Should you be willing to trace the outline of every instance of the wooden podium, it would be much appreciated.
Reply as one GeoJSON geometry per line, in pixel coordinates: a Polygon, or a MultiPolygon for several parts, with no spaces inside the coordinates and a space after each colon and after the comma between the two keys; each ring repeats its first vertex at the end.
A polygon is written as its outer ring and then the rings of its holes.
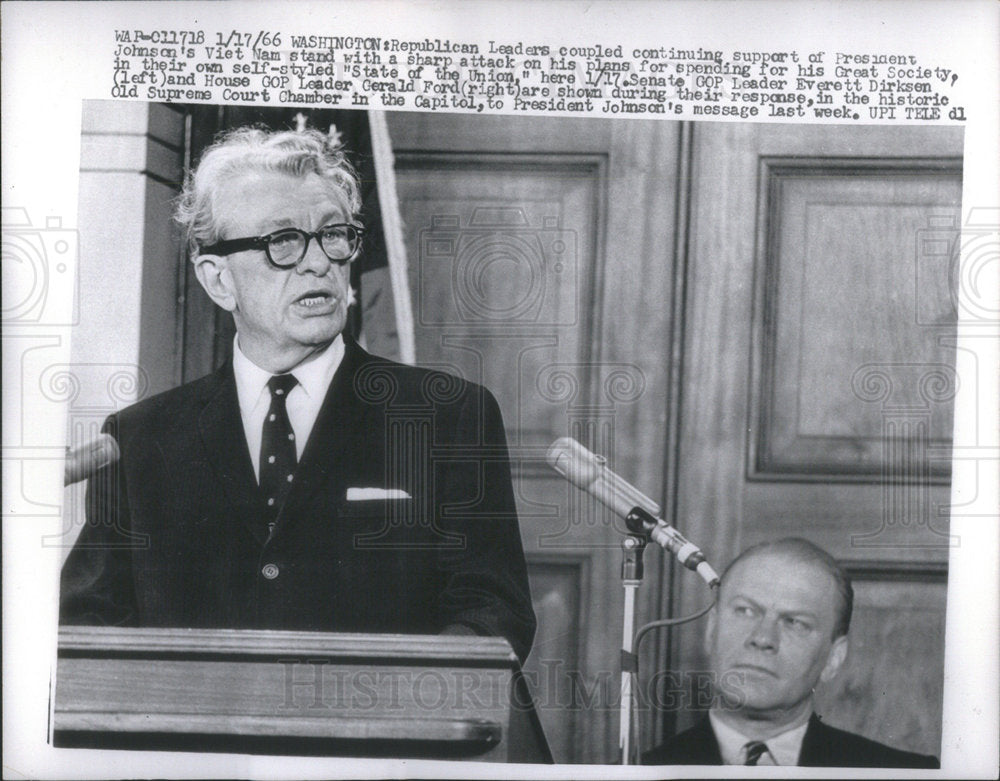
{"type": "Polygon", "coordinates": [[[53,723],[55,746],[336,756],[455,759],[502,762],[553,762],[514,652],[504,639],[456,636],[380,635],[279,631],[82,627],[60,629],[53,723]]]}

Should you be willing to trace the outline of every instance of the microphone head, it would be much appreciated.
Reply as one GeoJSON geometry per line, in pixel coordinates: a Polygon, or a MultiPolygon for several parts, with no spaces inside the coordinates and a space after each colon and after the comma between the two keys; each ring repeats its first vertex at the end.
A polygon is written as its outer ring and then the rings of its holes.
{"type": "Polygon", "coordinates": [[[581,488],[587,488],[603,474],[605,459],[594,454],[572,437],[562,437],[553,442],[547,452],[546,459],[550,466],[571,482],[581,488]]]}
{"type": "Polygon", "coordinates": [[[660,514],[659,505],[608,468],[604,457],[594,454],[573,438],[565,437],[555,441],[547,451],[547,462],[567,480],[590,494],[624,518],[632,508],[638,506],[651,515],[656,516],[660,514]]]}

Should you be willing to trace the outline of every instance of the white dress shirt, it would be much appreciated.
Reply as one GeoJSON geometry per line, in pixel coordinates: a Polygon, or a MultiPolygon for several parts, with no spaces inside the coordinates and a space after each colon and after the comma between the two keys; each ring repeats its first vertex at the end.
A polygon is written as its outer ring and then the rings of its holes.
{"type": "MultiPolygon", "coordinates": [[[[801,747],[808,724],[808,719],[802,723],[763,741],[767,748],[758,761],[757,766],[777,765],[784,766],[797,766],[801,747]]],[[[725,765],[742,765],[746,762],[744,748],[747,743],[757,740],[744,735],[718,718],[714,710],[709,712],[710,722],[720,749],[720,754],[725,765]]]]}
{"type": "MultiPolygon", "coordinates": [[[[289,393],[286,400],[286,408],[295,438],[297,458],[301,458],[333,377],[343,358],[345,350],[342,336],[338,335],[326,349],[312,356],[291,370],[298,383],[289,393]]],[[[257,366],[240,350],[237,333],[233,350],[233,366],[241,416],[255,475],[259,481],[259,464],[263,422],[272,399],[266,384],[273,374],[257,366]]]]}

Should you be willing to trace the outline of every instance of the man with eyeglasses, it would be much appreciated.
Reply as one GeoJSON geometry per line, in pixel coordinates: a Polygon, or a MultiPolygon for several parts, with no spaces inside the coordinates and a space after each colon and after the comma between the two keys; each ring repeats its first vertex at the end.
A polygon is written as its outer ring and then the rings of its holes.
{"type": "Polygon", "coordinates": [[[120,443],[121,461],[92,477],[87,492],[88,521],[62,571],[62,623],[495,635],[507,638],[522,661],[529,652],[535,626],[516,515],[505,436],[498,406],[489,391],[450,375],[406,366],[370,355],[344,334],[350,300],[349,265],[359,255],[364,229],[354,218],[361,206],[357,179],[342,153],[317,131],[271,133],[246,127],[227,134],[205,151],[180,200],[177,220],[185,227],[197,278],[214,302],[233,315],[237,331],[232,360],[212,375],[143,401],[110,417],[104,429],[120,443]]]}

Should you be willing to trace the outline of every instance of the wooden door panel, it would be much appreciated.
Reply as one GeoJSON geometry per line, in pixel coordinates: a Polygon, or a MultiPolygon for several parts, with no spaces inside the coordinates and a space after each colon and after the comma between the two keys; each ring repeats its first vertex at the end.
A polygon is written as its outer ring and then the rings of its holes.
{"type": "MultiPolygon", "coordinates": [[[[954,332],[956,312],[951,295],[953,269],[946,254],[941,263],[920,266],[921,235],[943,223],[958,226],[961,191],[960,170],[937,160],[885,162],[822,158],[817,160],[765,160],[762,173],[763,205],[767,243],[756,267],[757,284],[766,290],[754,324],[761,336],[755,409],[756,452],[751,454],[751,476],[775,480],[786,476],[820,480],[855,475],[867,479],[904,468],[902,451],[882,452],[887,410],[923,410],[924,447],[941,447],[950,441],[952,400],[956,387],[952,347],[945,338],[954,332]]],[[[932,476],[947,479],[948,461],[929,462],[932,476]]]]}
{"type": "MultiPolygon", "coordinates": [[[[539,628],[526,668],[557,761],[602,763],[617,761],[617,700],[622,614],[620,575],[622,524],[601,506],[557,476],[543,460],[547,448],[557,437],[574,436],[655,496],[663,493],[666,444],[662,423],[667,406],[674,277],[673,269],[678,127],[675,123],[623,122],[393,113],[389,115],[408,258],[418,363],[439,366],[486,385],[498,398],[508,430],[519,516],[539,628]]],[[[643,596],[645,610],[658,612],[660,560],[653,552],[647,556],[650,587],[643,596]]]]}
{"type": "Polygon", "coordinates": [[[415,326],[418,362],[423,366],[450,365],[461,371],[476,371],[466,377],[494,389],[507,421],[518,421],[514,434],[537,432],[535,445],[546,445],[556,430],[533,403],[519,404],[512,379],[526,369],[536,372],[543,366],[559,360],[577,360],[587,330],[581,304],[592,284],[601,166],[600,158],[573,161],[492,154],[489,158],[460,155],[422,155],[397,153],[397,180],[407,232],[411,296],[415,303],[415,326]]]}
{"type": "Polygon", "coordinates": [[[531,660],[524,670],[536,698],[535,705],[553,755],[557,762],[571,761],[574,755],[577,730],[581,728],[573,704],[573,675],[580,671],[580,647],[585,636],[588,576],[586,556],[536,556],[532,557],[529,576],[533,605],[538,623],[531,660]]]}

